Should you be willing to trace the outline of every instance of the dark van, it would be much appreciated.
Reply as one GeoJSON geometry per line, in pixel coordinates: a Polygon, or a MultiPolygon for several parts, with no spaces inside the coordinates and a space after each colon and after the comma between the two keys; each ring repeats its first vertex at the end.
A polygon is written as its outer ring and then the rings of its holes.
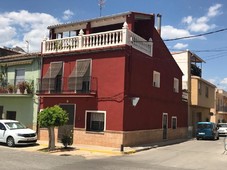
{"type": "Polygon", "coordinates": [[[218,130],[217,124],[216,124],[212,122],[199,122],[197,123],[197,127],[196,136],[197,140],[202,139],[211,139],[216,140],[214,139],[218,140],[219,139],[219,135],[217,130],[218,130]]]}

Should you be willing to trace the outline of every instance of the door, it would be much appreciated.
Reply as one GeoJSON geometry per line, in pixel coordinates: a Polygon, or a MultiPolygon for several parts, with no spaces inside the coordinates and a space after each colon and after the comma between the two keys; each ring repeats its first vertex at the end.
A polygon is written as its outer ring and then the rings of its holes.
{"type": "Polygon", "coordinates": [[[60,107],[68,113],[69,118],[68,122],[64,125],[59,127],[58,130],[58,140],[61,141],[61,140],[64,134],[65,135],[71,135],[71,133],[73,137],[73,131],[74,125],[76,105],[72,104],[60,104],[60,107]]]}
{"type": "Polygon", "coordinates": [[[163,135],[163,139],[167,139],[167,135],[168,131],[167,133],[168,129],[168,114],[167,113],[163,113],[162,122],[163,135]]]}
{"type": "Polygon", "coordinates": [[[3,119],[3,106],[0,106],[0,119],[3,119]]]}

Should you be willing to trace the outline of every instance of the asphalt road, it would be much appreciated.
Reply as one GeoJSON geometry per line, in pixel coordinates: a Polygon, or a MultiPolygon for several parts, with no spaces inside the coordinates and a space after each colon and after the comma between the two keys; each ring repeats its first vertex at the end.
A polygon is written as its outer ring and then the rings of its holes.
{"type": "Polygon", "coordinates": [[[1,161],[0,168],[2,170],[64,170],[126,170],[198,170],[202,169],[211,170],[225,170],[227,167],[227,151],[225,154],[224,151],[223,138],[219,138],[221,139],[217,141],[207,140],[192,140],[172,145],[155,148],[148,150],[129,155],[118,156],[104,155],[95,155],[97,154],[87,156],[84,154],[80,155],[68,156],[63,156],[53,155],[46,153],[37,152],[25,151],[20,147],[12,149],[0,144],[1,161]]]}

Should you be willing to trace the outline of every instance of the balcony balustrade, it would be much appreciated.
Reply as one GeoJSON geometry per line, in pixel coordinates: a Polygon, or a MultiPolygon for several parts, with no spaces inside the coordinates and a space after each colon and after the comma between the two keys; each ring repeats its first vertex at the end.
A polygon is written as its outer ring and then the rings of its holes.
{"type": "Polygon", "coordinates": [[[88,49],[100,48],[111,47],[121,45],[128,45],[150,56],[152,56],[153,50],[153,43],[151,39],[148,41],[129,30],[128,27],[127,23],[124,23],[123,28],[118,30],[104,32],[89,34],[84,34],[83,30],[80,30],[80,32],[78,36],[71,37],[65,38],[48,40],[44,40],[42,43],[42,54],[57,53],[73,51],[76,51],[88,49]]]}
{"type": "Polygon", "coordinates": [[[8,80],[4,80],[0,82],[0,94],[33,94],[34,88],[34,82],[32,80],[24,79],[10,79],[8,80]]]}
{"type": "Polygon", "coordinates": [[[216,106],[217,110],[216,108],[217,112],[226,113],[227,115],[227,106],[217,106],[219,105],[216,106]]]}
{"type": "Polygon", "coordinates": [[[96,94],[97,90],[97,78],[88,76],[90,77],[62,77],[50,78],[46,78],[38,79],[38,83],[37,92],[35,93],[40,94],[84,94],[96,94]]]}

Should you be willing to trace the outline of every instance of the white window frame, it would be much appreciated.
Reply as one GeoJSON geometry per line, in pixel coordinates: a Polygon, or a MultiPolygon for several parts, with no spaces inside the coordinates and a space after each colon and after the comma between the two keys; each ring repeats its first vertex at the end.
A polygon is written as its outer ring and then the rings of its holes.
{"type": "Polygon", "coordinates": [[[153,86],[159,88],[160,88],[160,72],[154,71],[153,72],[153,86]]]}
{"type": "Polygon", "coordinates": [[[177,129],[177,120],[177,116],[172,116],[171,121],[171,125],[172,129],[177,129]],[[173,123],[174,122],[173,119],[176,119],[176,125],[175,126],[176,128],[174,128],[173,123]]]}
{"type": "Polygon", "coordinates": [[[104,127],[103,132],[99,132],[91,131],[90,132],[100,133],[102,133],[106,131],[106,111],[101,111],[97,110],[99,111],[95,110],[86,110],[85,113],[85,127],[84,128],[86,132],[88,132],[90,131],[88,131],[86,130],[87,126],[87,114],[91,112],[94,113],[99,113],[104,114],[104,127]]]}
{"type": "Polygon", "coordinates": [[[179,79],[175,78],[174,79],[174,92],[179,93],[179,79]]]}

